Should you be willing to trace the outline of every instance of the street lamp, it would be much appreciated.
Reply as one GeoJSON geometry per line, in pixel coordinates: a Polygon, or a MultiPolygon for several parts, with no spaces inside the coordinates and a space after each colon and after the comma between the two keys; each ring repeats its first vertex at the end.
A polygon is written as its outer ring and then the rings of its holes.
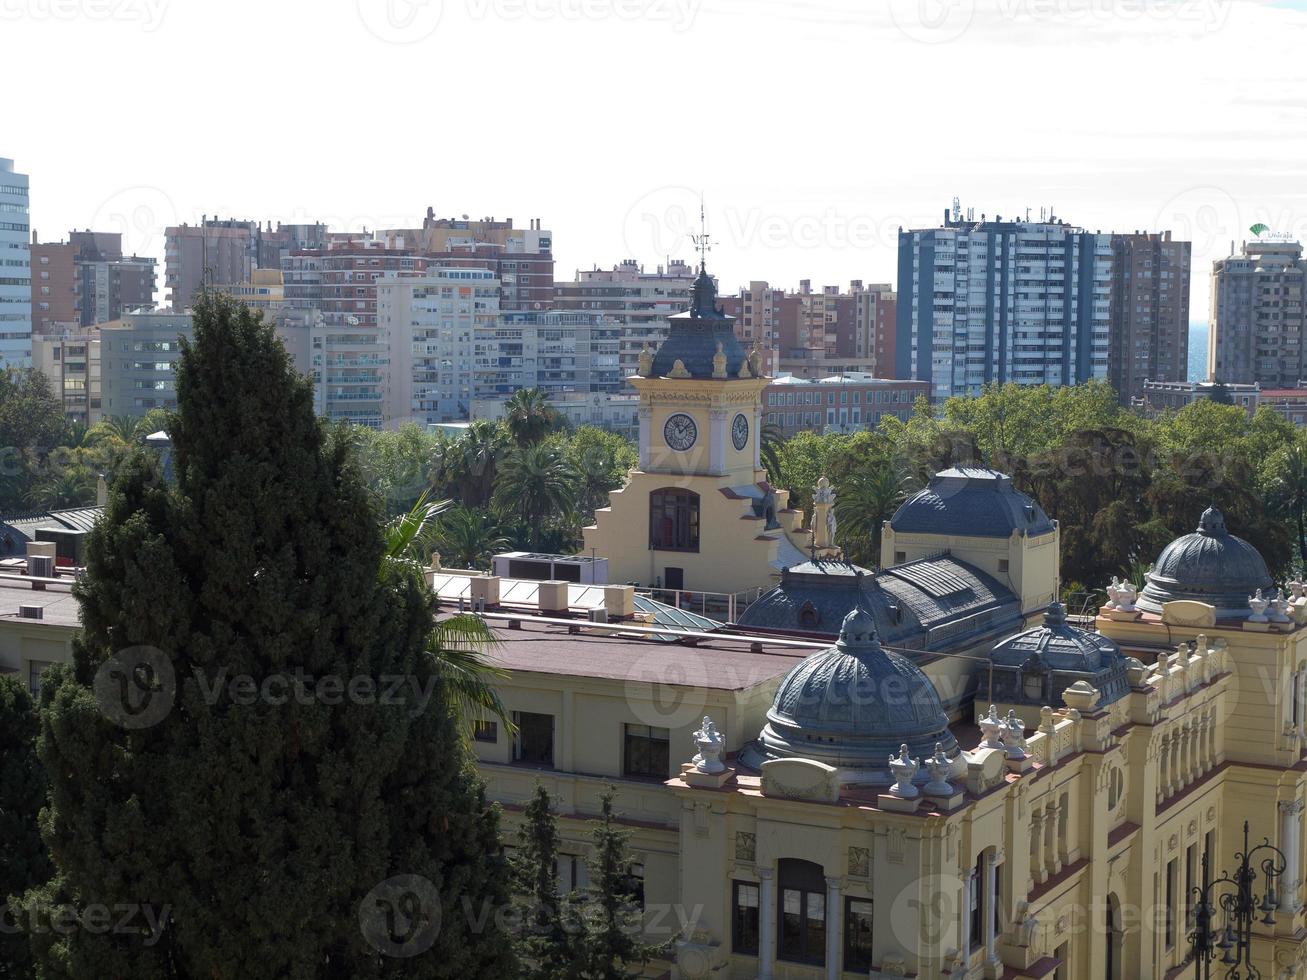
{"type": "Polygon", "coordinates": [[[1251,952],[1253,921],[1256,915],[1262,925],[1272,926],[1275,922],[1274,911],[1277,903],[1272,881],[1283,874],[1287,865],[1285,855],[1265,838],[1262,843],[1250,849],[1248,843],[1249,823],[1244,821],[1244,849],[1236,854],[1239,865],[1233,877],[1227,872],[1213,882],[1209,876],[1209,856],[1205,849],[1202,858],[1202,885],[1190,888],[1194,902],[1195,925],[1189,936],[1196,965],[1195,980],[1211,980],[1211,964],[1216,960],[1219,967],[1226,967],[1225,980],[1260,980],[1262,974],[1252,964],[1251,952]],[[1259,863],[1266,889],[1263,895],[1255,895],[1253,889],[1259,863]]]}

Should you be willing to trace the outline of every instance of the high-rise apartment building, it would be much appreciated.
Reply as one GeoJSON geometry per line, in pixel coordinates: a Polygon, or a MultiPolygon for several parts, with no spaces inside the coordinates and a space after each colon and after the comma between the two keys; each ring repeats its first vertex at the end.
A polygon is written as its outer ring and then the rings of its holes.
{"type": "Polygon", "coordinates": [[[469,419],[475,391],[477,337],[491,332],[498,313],[499,280],[494,270],[430,267],[421,274],[384,276],[376,282],[377,335],[388,353],[392,411],[427,422],[469,419]]]}
{"type": "Polygon", "coordinates": [[[99,330],[95,327],[56,325],[33,335],[33,367],[45,376],[55,397],[61,401],[65,415],[73,421],[92,426],[102,418],[101,343],[99,330]]]}
{"type": "Polygon", "coordinates": [[[1305,369],[1303,296],[1307,267],[1301,243],[1280,236],[1243,243],[1240,253],[1214,262],[1211,283],[1211,313],[1208,344],[1208,378],[1230,383],[1257,383],[1270,388],[1294,388],[1307,373],[1305,369]]]}
{"type": "Polygon", "coordinates": [[[199,225],[184,224],[166,229],[165,278],[168,305],[181,312],[190,306],[202,285],[220,287],[249,282],[255,268],[277,268],[284,257],[297,250],[323,247],[331,237],[323,224],[279,224],[274,230],[270,222],[265,230],[258,221],[204,218],[199,225]]]}
{"type": "Polygon", "coordinates": [[[0,157],[0,365],[25,367],[30,365],[32,324],[31,295],[29,177],[16,171],[13,160],[0,157]]]}
{"type": "Polygon", "coordinates": [[[1108,379],[1124,405],[1143,395],[1145,381],[1183,381],[1187,378],[1188,350],[1188,327],[1191,271],[1191,243],[1174,241],[1169,231],[1112,235],[1113,251],[1108,379]]]}
{"type": "Polygon", "coordinates": [[[126,315],[122,319],[100,326],[101,409],[104,415],[141,416],[152,409],[176,410],[176,366],[180,356],[180,339],[193,337],[193,322],[189,314],[156,311],[126,315]]]}
{"type": "Polygon", "coordinates": [[[624,377],[636,372],[641,351],[646,344],[653,350],[666,339],[669,329],[668,318],[689,305],[695,270],[683,261],[673,260],[667,267],[659,266],[655,272],[647,272],[634,260],[626,260],[610,270],[597,269],[578,271],[573,281],[555,284],[555,306],[559,309],[601,313],[616,320],[621,329],[620,366],[624,377]]]}
{"type": "Polygon", "coordinates": [[[119,319],[126,312],[153,308],[156,285],[156,260],[152,257],[122,255],[121,233],[72,231],[67,243],[33,243],[31,247],[33,325],[35,333],[44,333],[71,324],[90,326],[119,319]]]}
{"type": "Polygon", "coordinates": [[[508,311],[539,311],[553,308],[555,290],[552,233],[542,227],[542,219],[530,219],[528,228],[516,228],[512,218],[501,220],[489,216],[480,220],[437,218],[433,208],[428,208],[421,228],[384,230],[376,233],[377,238],[390,242],[393,247],[405,247],[426,256],[443,267],[490,268],[501,281],[501,308],[508,311]]]}
{"type": "Polygon", "coordinates": [[[986,383],[1070,385],[1107,377],[1112,254],[1111,235],[1086,231],[1055,218],[1044,220],[967,220],[956,206],[938,229],[900,230],[895,352],[898,377],[932,381],[934,399],[978,394],[986,383]]]}

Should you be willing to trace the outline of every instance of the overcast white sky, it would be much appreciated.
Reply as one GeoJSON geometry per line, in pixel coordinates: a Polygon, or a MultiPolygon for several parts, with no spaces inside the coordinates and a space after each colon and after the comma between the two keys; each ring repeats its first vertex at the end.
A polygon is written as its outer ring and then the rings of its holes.
{"type": "Polygon", "coordinates": [[[162,227],[206,213],[266,220],[327,220],[337,228],[409,224],[431,204],[441,216],[541,217],[554,234],[559,277],[631,256],[652,267],[670,255],[690,258],[699,191],[706,196],[715,247],[710,264],[729,290],[753,278],[784,286],[894,280],[897,227],[934,225],[955,194],[978,214],[1038,214],[1041,205],[1089,229],[1169,228],[1195,242],[1194,316],[1205,320],[1209,263],[1256,221],[1307,238],[1307,68],[1307,3],[1297,0],[478,0],[0,0],[4,89],[0,152],[32,177],[33,226],[44,240],[58,240],[72,227],[125,230],[127,247],[163,257],[162,227]]]}

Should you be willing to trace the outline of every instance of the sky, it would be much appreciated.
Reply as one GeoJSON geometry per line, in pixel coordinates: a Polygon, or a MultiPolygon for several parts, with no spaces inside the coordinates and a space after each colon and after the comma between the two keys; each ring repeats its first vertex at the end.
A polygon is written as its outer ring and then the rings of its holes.
{"type": "Polygon", "coordinates": [[[43,240],[60,240],[71,227],[124,231],[127,249],[162,257],[164,227],[208,215],[287,221],[325,220],[338,230],[414,225],[431,205],[440,216],[541,218],[554,235],[558,277],[633,257],[650,269],[672,257],[692,259],[701,196],[714,245],[709,264],[728,291],[755,279],[784,287],[894,281],[898,227],[934,227],[955,196],[977,214],[1038,217],[1041,207],[1090,230],[1168,229],[1194,243],[1192,318],[1206,320],[1209,265],[1258,222],[1307,240],[1307,93],[1301,52],[1307,47],[1307,2],[1297,0],[447,0],[0,0],[0,154],[31,175],[32,224],[43,240]]]}

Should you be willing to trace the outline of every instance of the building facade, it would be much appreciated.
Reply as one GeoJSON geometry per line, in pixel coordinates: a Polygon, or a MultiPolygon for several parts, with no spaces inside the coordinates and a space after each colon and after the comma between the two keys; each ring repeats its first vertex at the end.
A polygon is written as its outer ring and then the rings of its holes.
{"type": "Polygon", "coordinates": [[[931,381],[936,401],[955,395],[976,395],[985,384],[1070,385],[1107,377],[1112,263],[1111,235],[1089,232],[1058,220],[965,220],[955,208],[939,229],[900,230],[895,352],[897,377],[931,381]]]}
{"type": "Polygon", "coordinates": [[[45,376],[55,397],[61,402],[65,414],[70,420],[92,426],[102,417],[101,362],[101,341],[98,328],[60,326],[49,328],[33,336],[33,367],[45,376]]]}
{"type": "Polygon", "coordinates": [[[7,366],[25,367],[30,365],[32,333],[29,176],[16,171],[13,160],[0,157],[0,362],[7,366]]]}
{"type": "Polygon", "coordinates": [[[1211,283],[1211,313],[1208,343],[1208,378],[1230,383],[1259,383],[1267,387],[1288,388],[1307,375],[1303,341],[1304,327],[1303,294],[1307,268],[1301,244],[1281,237],[1242,243],[1240,253],[1214,262],[1211,283]]]}
{"type": "Polygon", "coordinates": [[[175,410],[177,406],[176,383],[176,365],[180,358],[180,338],[192,339],[193,323],[190,314],[155,311],[130,314],[117,321],[100,326],[101,411],[104,415],[140,417],[153,409],[175,410]]]}
{"type": "Polygon", "coordinates": [[[583,530],[585,549],[608,557],[612,579],[673,590],[732,593],[771,587],[783,568],[800,561],[812,535],[802,527],[802,513],[788,508],[788,493],[771,489],[761,462],[759,436],[763,412],[762,394],[771,379],[762,376],[758,352],[746,353],[735,333],[733,318],[717,307],[715,282],[702,266],[693,286],[690,308],[671,317],[667,338],[656,351],[642,351],[635,374],[628,379],[639,395],[639,467],[630,473],[626,487],[610,494],[610,506],[596,511],[595,524],[583,530]]]}
{"type": "Polygon", "coordinates": [[[1188,331],[1192,243],[1173,241],[1169,231],[1160,233],[1113,234],[1112,239],[1112,277],[1108,369],[1108,379],[1123,405],[1142,395],[1145,381],[1187,381],[1188,361],[1188,331]]]}
{"type": "Polygon", "coordinates": [[[826,432],[848,432],[875,429],[882,419],[890,416],[906,421],[911,415],[918,397],[931,397],[931,385],[923,381],[904,381],[876,378],[866,374],[849,374],[816,379],[808,379],[787,375],[773,378],[763,394],[765,421],[787,439],[803,431],[826,432]]]}
{"type": "Polygon", "coordinates": [[[624,376],[636,372],[642,348],[655,347],[667,338],[671,317],[687,307],[695,274],[693,268],[678,259],[649,273],[634,260],[626,260],[610,270],[579,270],[574,281],[557,283],[555,289],[555,307],[562,309],[599,313],[616,320],[621,327],[620,369],[624,376]]]}
{"type": "Polygon", "coordinates": [[[32,244],[32,299],[34,332],[39,334],[69,325],[92,326],[118,319],[126,312],[153,309],[156,284],[156,261],[153,257],[123,256],[121,246],[121,234],[86,231],[70,232],[68,243],[32,244]]]}

